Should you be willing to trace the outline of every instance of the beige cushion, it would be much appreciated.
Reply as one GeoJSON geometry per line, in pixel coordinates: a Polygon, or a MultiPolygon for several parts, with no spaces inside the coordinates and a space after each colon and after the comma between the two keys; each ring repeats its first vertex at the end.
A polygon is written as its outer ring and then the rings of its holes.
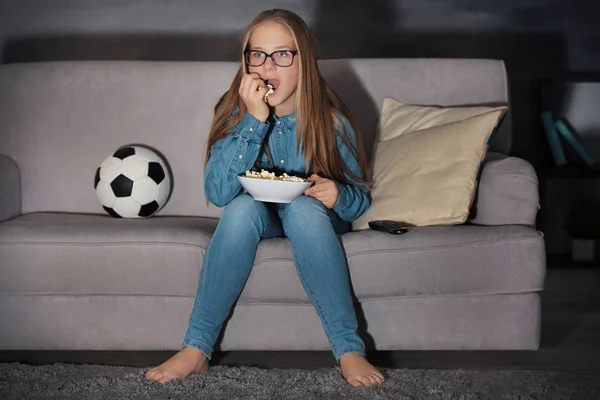
{"type": "Polygon", "coordinates": [[[390,97],[384,99],[380,120],[380,128],[378,134],[377,141],[383,141],[388,140],[403,134],[463,120],[492,111],[499,111],[506,112],[507,106],[488,107],[486,106],[479,106],[443,107],[412,105],[401,103],[390,97]]]}
{"type": "MultiPolygon", "coordinates": [[[[394,115],[387,113],[380,123],[381,137],[389,139],[375,144],[371,169],[374,182],[371,207],[353,223],[353,230],[368,229],[368,221],[384,219],[393,220],[412,226],[443,225],[459,224],[465,222],[468,217],[475,190],[478,171],[486,152],[489,137],[508,107],[501,107],[496,110],[489,110],[464,119],[427,128],[421,128],[431,122],[414,123],[410,126],[421,126],[419,130],[412,131],[394,115]]],[[[439,119],[444,114],[450,117],[453,113],[446,112],[437,115],[439,119]]]]}

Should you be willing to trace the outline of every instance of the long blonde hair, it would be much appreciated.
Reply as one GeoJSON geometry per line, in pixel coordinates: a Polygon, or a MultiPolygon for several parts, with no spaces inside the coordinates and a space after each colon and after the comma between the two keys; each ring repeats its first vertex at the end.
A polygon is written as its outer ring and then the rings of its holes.
{"type": "Polygon", "coordinates": [[[263,11],[251,22],[244,32],[241,58],[242,63],[230,87],[215,106],[215,116],[210,131],[206,153],[205,166],[208,162],[211,149],[215,142],[231,134],[230,130],[245,117],[247,109],[238,92],[241,81],[246,71],[244,53],[248,48],[251,34],[258,25],[268,21],[274,21],[288,28],[292,34],[300,56],[300,63],[298,85],[296,93],[296,114],[297,150],[303,145],[307,169],[324,177],[335,180],[343,184],[360,184],[362,189],[371,188],[365,153],[360,132],[356,123],[346,106],[326,81],[321,76],[314,52],[312,38],[305,22],[293,12],[279,9],[263,11]],[[334,118],[342,130],[344,126],[338,115],[347,118],[354,130],[356,138],[356,146],[343,131],[341,138],[357,159],[364,177],[354,175],[345,164],[338,153],[334,118]],[[232,115],[237,108],[238,112],[232,115]]]}

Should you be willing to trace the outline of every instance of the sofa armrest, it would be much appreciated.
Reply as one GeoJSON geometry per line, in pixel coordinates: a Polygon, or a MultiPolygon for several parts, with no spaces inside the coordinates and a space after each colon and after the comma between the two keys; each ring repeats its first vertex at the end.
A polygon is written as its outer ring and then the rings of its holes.
{"type": "Polygon", "coordinates": [[[532,165],[525,160],[496,153],[489,153],[481,168],[477,192],[469,220],[469,223],[480,225],[504,225],[515,224],[535,227],[537,213],[539,209],[539,191],[537,175],[532,165]]]}
{"type": "Polygon", "coordinates": [[[0,154],[0,222],[19,216],[21,213],[21,186],[19,169],[17,165],[12,159],[7,156],[0,154]]]}

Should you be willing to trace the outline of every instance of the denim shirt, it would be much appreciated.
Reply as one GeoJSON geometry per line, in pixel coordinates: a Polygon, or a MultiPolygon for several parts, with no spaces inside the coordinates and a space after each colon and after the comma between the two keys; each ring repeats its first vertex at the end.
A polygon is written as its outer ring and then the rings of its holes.
{"type": "MultiPolygon", "coordinates": [[[[240,122],[233,127],[230,135],[214,143],[205,171],[204,182],[204,191],[208,200],[218,207],[223,207],[244,191],[236,176],[252,169],[260,155],[260,167],[279,175],[285,172],[290,175],[305,176],[306,163],[302,147],[296,152],[297,140],[295,118],[295,112],[290,115],[279,117],[273,114],[263,123],[247,112],[240,122]],[[266,140],[272,157],[273,165],[265,152],[261,151],[263,140],[266,140]]],[[[332,210],[344,221],[355,221],[370,205],[370,199],[364,190],[352,185],[335,182],[339,190],[339,196],[332,210]]],[[[339,135],[340,127],[336,125],[338,150],[342,160],[355,176],[363,177],[358,162],[339,135]]],[[[348,121],[342,117],[344,128],[351,142],[355,145],[355,133],[348,121]]]]}

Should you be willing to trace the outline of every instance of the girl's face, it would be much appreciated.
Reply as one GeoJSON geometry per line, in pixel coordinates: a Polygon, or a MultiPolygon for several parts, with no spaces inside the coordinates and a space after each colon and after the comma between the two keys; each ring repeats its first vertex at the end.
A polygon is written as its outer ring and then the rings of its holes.
{"type": "Polygon", "coordinates": [[[268,98],[268,102],[270,106],[274,107],[275,113],[279,116],[291,114],[295,108],[295,98],[299,76],[299,59],[300,55],[296,53],[290,66],[286,67],[282,67],[275,64],[273,59],[274,58],[280,60],[279,64],[285,64],[286,50],[293,51],[297,51],[293,37],[290,31],[284,26],[276,22],[266,22],[256,27],[253,31],[249,40],[249,49],[253,56],[251,57],[262,57],[261,53],[255,53],[259,51],[268,55],[273,53],[273,57],[264,56],[264,62],[261,66],[255,67],[248,65],[248,73],[258,73],[260,78],[266,82],[274,85],[274,91],[268,98]]]}

